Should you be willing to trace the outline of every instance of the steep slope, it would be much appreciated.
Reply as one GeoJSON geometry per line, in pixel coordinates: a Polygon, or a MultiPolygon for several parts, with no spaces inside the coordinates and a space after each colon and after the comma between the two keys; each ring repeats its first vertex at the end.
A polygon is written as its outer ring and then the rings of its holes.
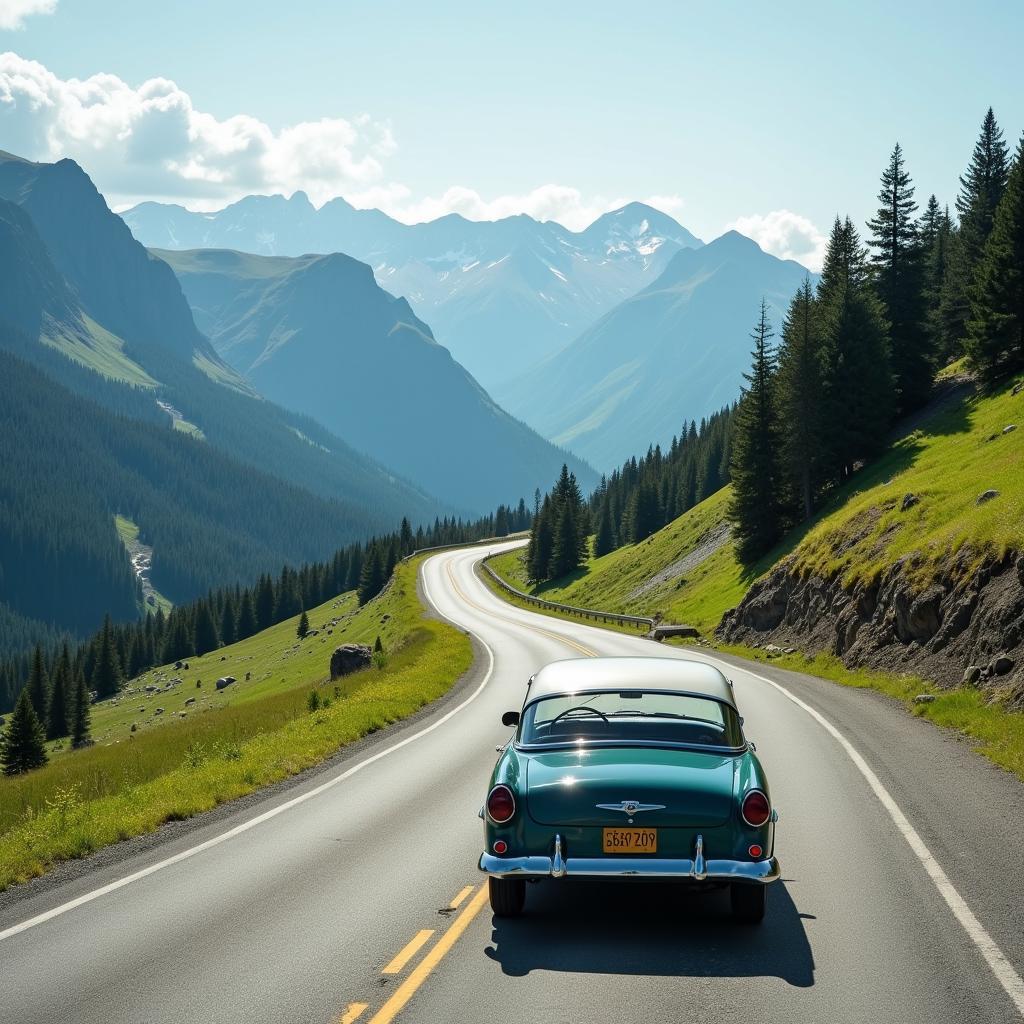
{"type": "Polygon", "coordinates": [[[350,528],[341,541],[391,526],[404,515],[421,522],[449,509],[352,449],[346,443],[306,417],[286,411],[262,399],[219,356],[197,328],[173,271],[136,242],[120,219],[111,213],[87,176],[73,161],[39,165],[0,153],[0,331],[0,347],[17,353],[69,388],[132,417],[171,425],[171,409],[180,423],[194,425],[213,448],[325,497],[348,503],[350,528]],[[135,387],[113,387],[110,380],[135,387]]]}
{"type": "Polygon", "coordinates": [[[264,257],[214,250],[159,253],[172,264],[188,297],[221,355],[267,396],[310,415],[425,488],[461,506],[481,511],[518,496],[527,496],[553,479],[563,461],[569,461],[585,486],[596,479],[588,467],[554,447],[500,409],[415,315],[405,300],[396,298],[378,286],[369,267],[347,256],[264,257]]]}
{"type": "MultiPolygon", "coordinates": [[[[164,425],[127,419],[67,390],[10,353],[0,350],[0,579],[0,605],[14,615],[41,623],[40,638],[55,627],[79,636],[94,629],[105,610],[121,621],[138,616],[140,596],[135,574],[116,531],[114,516],[121,513],[139,525],[142,540],[153,548],[152,579],[176,604],[233,581],[252,581],[258,573],[327,556],[353,529],[353,510],[287,484],[164,425]]],[[[22,625],[17,638],[26,639],[29,631],[22,625]]]]}
{"type": "Polygon", "coordinates": [[[555,442],[571,448],[600,469],[607,469],[655,442],[665,445],[685,420],[700,418],[738,398],[744,370],[749,366],[750,330],[763,296],[768,301],[771,317],[778,330],[785,307],[808,271],[793,261],[783,261],[762,251],[753,241],[733,231],[698,249],[679,251],[655,283],[613,309],[566,348],[495,395],[502,404],[555,442]]]}
{"type": "Polygon", "coordinates": [[[0,196],[21,206],[31,219],[58,272],[76,294],[82,311],[122,338],[129,339],[140,349],[157,345],[183,359],[205,360],[215,366],[220,360],[196,328],[186,304],[182,302],[171,271],[134,242],[124,223],[110,212],[99,192],[77,164],[66,159],[53,164],[38,164],[0,153],[0,196]]]}
{"type": "Polygon", "coordinates": [[[551,222],[540,223],[525,215],[488,222],[470,221],[456,214],[407,226],[376,210],[356,210],[339,197],[316,210],[302,192],[289,198],[250,196],[214,214],[193,213],[176,206],[144,203],[123,215],[139,240],[158,248],[229,248],[258,254],[296,256],[309,253],[343,252],[371,265],[381,286],[406,297],[417,314],[433,325],[438,340],[489,389],[501,388],[531,365],[557,351],[617,303],[654,281],[679,249],[699,246],[701,242],[667,215],[637,202],[601,217],[579,234],[551,222]]]}
{"type": "MultiPolygon", "coordinates": [[[[947,392],[875,462],[858,473],[807,526],[790,534],[778,548],[752,567],[739,564],[732,544],[721,533],[727,515],[729,488],[722,490],[646,540],[592,561],[578,580],[538,590],[552,600],[685,622],[727,641],[759,646],[766,643],[840,657],[848,666],[917,673],[948,687],[966,681],[984,687],[1010,706],[1024,711],[1024,473],[1024,434],[1013,426],[1024,423],[1024,377],[990,394],[976,394],[962,385],[947,392]]],[[[517,573],[516,555],[505,560],[506,573],[517,573]]]]}

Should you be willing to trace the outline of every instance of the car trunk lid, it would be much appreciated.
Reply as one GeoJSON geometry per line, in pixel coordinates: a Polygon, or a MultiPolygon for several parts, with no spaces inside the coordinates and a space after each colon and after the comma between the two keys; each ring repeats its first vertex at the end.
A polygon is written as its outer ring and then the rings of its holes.
{"type": "Polygon", "coordinates": [[[556,751],[530,755],[527,770],[527,805],[529,816],[540,824],[587,826],[625,825],[632,816],[634,825],[691,827],[721,825],[731,816],[733,805],[735,758],[716,754],[665,748],[601,748],[584,750],[556,751]],[[628,813],[627,803],[661,805],[628,813]]]}

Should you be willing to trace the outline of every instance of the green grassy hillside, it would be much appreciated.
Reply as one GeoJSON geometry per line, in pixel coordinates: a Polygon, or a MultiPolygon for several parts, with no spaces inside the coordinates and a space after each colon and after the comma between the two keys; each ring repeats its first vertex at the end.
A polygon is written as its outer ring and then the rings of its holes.
{"type": "Polygon", "coordinates": [[[867,581],[901,558],[908,558],[916,584],[923,585],[939,571],[946,571],[954,554],[958,572],[970,572],[984,557],[1024,548],[1024,389],[1013,396],[1013,380],[991,395],[956,393],[895,442],[885,455],[859,473],[807,526],[790,534],[781,545],[754,566],[741,567],[728,540],[701,561],[699,549],[725,521],[730,493],[726,487],[644,541],[592,560],[573,579],[527,588],[518,552],[493,560],[493,567],[521,588],[554,601],[626,613],[662,616],[666,621],[691,623],[707,635],[716,627],[724,611],[736,605],[752,582],[792,552],[797,569],[822,574],[842,573],[844,582],[867,581]],[[653,578],[691,556],[693,562],[660,583],[653,578]],[[987,490],[999,491],[998,497],[978,505],[978,497],[987,490]],[[900,511],[908,493],[918,499],[907,511],[900,511]]]}
{"type": "Polygon", "coordinates": [[[491,567],[518,588],[552,601],[620,613],[660,617],[666,621],[692,624],[705,634],[713,630],[725,610],[738,602],[757,572],[740,567],[728,539],[704,560],[675,576],[671,568],[695,554],[709,535],[719,532],[725,522],[730,490],[726,487],[639,544],[626,546],[600,558],[592,559],[573,578],[533,587],[526,581],[521,551],[510,552],[491,560],[491,567]],[[654,579],[661,573],[671,576],[659,585],[654,579]]]}
{"type": "Polygon", "coordinates": [[[164,666],[131,681],[121,696],[93,707],[93,746],[80,750],[55,749],[48,766],[15,778],[0,777],[0,888],[41,873],[56,861],[79,857],[118,840],[152,831],[166,821],[187,818],[316,764],[347,743],[405,717],[443,694],[471,666],[472,652],[468,636],[446,623],[425,617],[415,590],[418,561],[401,564],[385,593],[358,609],[352,594],[343,594],[308,613],[317,635],[299,641],[294,617],[248,639],[189,662],[187,671],[164,666]],[[329,679],[330,652],[345,641],[372,644],[379,635],[385,652],[372,667],[332,684],[329,679]],[[215,689],[216,678],[230,674],[238,681],[220,692],[215,689]],[[310,711],[310,694],[315,690],[321,706],[310,711]]]}
{"type": "MultiPolygon", "coordinates": [[[[725,523],[730,491],[723,489],[638,545],[625,547],[589,563],[572,578],[531,589],[524,577],[519,550],[491,560],[492,567],[516,586],[553,601],[632,614],[660,615],[665,621],[695,625],[709,641],[724,612],[739,603],[750,584],[791,555],[796,572],[835,573],[846,583],[867,581],[901,560],[915,587],[924,587],[933,577],[970,573],[984,558],[1024,549],[1024,388],[1013,394],[1022,377],[989,394],[970,394],[961,389],[940,402],[878,460],[862,471],[805,527],[790,534],[774,551],[752,567],[741,566],[728,539],[714,547],[725,523]],[[1000,493],[979,505],[979,496],[990,489],[1000,493]],[[904,497],[910,493],[918,500],[903,511],[904,497]]],[[[1024,779],[1024,715],[1007,710],[986,691],[967,687],[938,687],[911,674],[852,669],[832,654],[784,654],[734,647],[725,649],[856,687],[872,687],[901,701],[913,713],[973,738],[983,754],[1024,779]],[[930,704],[913,701],[923,691],[935,698],[930,704]]]]}

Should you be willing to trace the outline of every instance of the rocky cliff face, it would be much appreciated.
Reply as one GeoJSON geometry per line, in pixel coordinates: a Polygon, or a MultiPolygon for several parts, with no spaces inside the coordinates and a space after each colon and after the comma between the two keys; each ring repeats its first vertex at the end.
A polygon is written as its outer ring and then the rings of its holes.
{"type": "Polygon", "coordinates": [[[847,665],[918,674],[948,686],[964,683],[992,690],[1011,705],[1024,710],[1024,554],[1014,552],[984,559],[978,568],[966,569],[977,561],[969,551],[962,550],[950,558],[945,570],[926,586],[912,585],[914,564],[907,558],[894,564],[872,584],[844,587],[840,579],[800,574],[790,558],[754,584],[739,605],[725,614],[717,632],[720,639],[748,644],[792,645],[809,652],[826,652],[840,656],[847,665]]]}

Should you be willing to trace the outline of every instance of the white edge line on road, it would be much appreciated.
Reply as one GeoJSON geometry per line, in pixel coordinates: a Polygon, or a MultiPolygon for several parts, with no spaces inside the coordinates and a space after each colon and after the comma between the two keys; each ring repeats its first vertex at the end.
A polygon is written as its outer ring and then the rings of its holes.
{"type": "MultiPolygon", "coordinates": [[[[894,799],[860,753],[840,731],[825,717],[782,685],[764,676],[740,667],[745,674],[774,688],[818,722],[840,745],[865,779],[901,834],[913,851],[950,909],[964,929],[1019,1012],[1024,1018],[1024,981],[997,944],[974,914],[894,799]]],[[[704,654],[706,659],[728,668],[739,668],[704,654]]]]}
{"type": "MultiPolygon", "coordinates": [[[[277,806],[213,838],[35,916],[0,932],[0,941],[7,939],[153,874],[223,843],[317,796],[351,777],[363,769],[434,731],[459,713],[478,697],[490,680],[493,673],[495,661],[493,650],[482,638],[476,637],[488,654],[489,665],[478,687],[465,700],[442,716],[414,734],[360,762],[338,775],[312,789],[277,806]]],[[[428,603],[436,610],[436,606],[431,598],[424,573],[420,580],[428,603]]]]}

